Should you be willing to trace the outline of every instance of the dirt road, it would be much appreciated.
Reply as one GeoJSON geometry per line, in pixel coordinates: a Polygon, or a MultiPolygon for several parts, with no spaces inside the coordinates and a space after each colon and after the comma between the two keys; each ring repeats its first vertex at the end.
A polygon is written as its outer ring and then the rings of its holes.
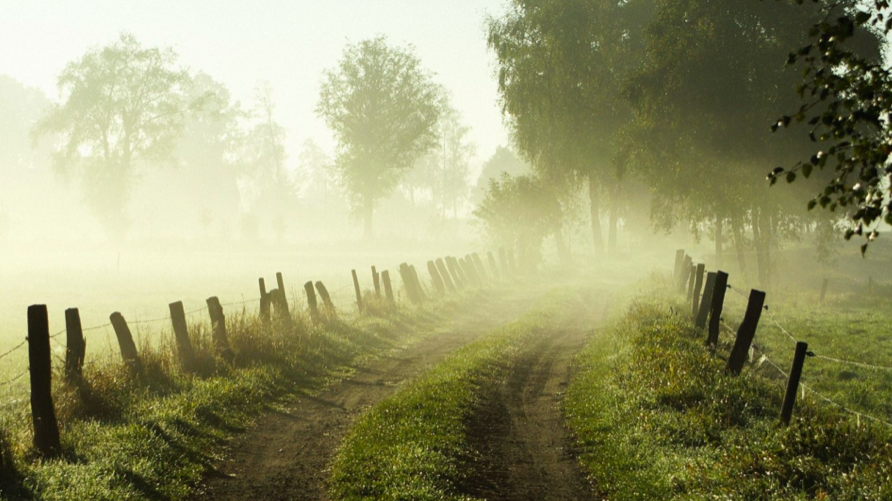
{"type": "Polygon", "coordinates": [[[272,413],[263,417],[242,437],[232,444],[230,458],[217,466],[219,474],[201,485],[195,500],[327,500],[326,483],[329,464],[351,421],[358,413],[393,393],[401,382],[416,376],[456,348],[521,315],[535,300],[538,294],[526,291],[494,302],[493,307],[476,309],[475,313],[456,319],[448,329],[429,335],[410,348],[376,360],[367,367],[360,367],[354,376],[330,387],[317,396],[303,398],[296,402],[285,412],[272,413]]]}

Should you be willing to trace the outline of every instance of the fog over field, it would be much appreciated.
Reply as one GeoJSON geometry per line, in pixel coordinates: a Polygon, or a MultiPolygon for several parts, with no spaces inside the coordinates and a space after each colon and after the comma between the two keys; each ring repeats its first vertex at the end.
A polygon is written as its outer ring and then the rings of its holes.
{"type": "Polygon", "coordinates": [[[892,75],[889,63],[892,8],[882,0],[295,0],[218,1],[0,0],[0,499],[188,499],[259,496],[268,499],[407,499],[533,499],[560,483],[554,496],[578,499],[697,499],[708,495],[768,499],[851,499],[863,486],[873,499],[892,499],[892,453],[885,428],[891,421],[892,336],[887,335],[892,288],[892,75]],[[785,434],[807,352],[799,436],[785,434]],[[693,468],[719,457],[743,473],[693,468]],[[785,383],[783,428],[773,416],[785,383]],[[757,443],[772,444],[773,471],[757,443]],[[44,345],[43,304],[51,343],[44,345]],[[802,450],[802,464],[782,454],[802,450]]]}

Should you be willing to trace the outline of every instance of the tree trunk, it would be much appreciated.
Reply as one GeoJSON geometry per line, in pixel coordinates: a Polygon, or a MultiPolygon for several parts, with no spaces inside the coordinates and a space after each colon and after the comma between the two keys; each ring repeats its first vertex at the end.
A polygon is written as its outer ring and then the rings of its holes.
{"type": "Polygon", "coordinates": [[[715,263],[716,269],[722,269],[723,265],[723,258],[724,236],[723,232],[724,228],[724,218],[717,215],[715,225],[715,251],[716,259],[715,263]]]}
{"type": "Polygon", "coordinates": [[[589,175],[589,192],[590,204],[591,226],[593,241],[593,245],[596,256],[601,256],[604,251],[604,244],[601,230],[601,226],[599,217],[600,211],[600,200],[597,183],[593,175],[589,175]]]}
{"type": "Polygon", "coordinates": [[[759,281],[760,287],[764,290],[770,288],[771,282],[771,270],[770,249],[772,234],[770,215],[764,210],[759,210],[757,214],[754,218],[754,234],[756,237],[756,247],[759,281]]]}
{"type": "Polygon", "coordinates": [[[739,218],[731,217],[731,224],[732,230],[734,237],[734,241],[740,275],[746,275],[746,262],[744,250],[743,231],[739,218]]]}

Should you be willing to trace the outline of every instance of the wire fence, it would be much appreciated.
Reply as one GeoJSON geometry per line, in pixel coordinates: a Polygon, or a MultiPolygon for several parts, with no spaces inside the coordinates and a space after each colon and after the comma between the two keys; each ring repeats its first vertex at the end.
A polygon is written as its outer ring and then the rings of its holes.
{"type": "MultiPolygon", "coordinates": [[[[834,400],[801,381],[798,385],[802,388],[803,396],[807,393],[812,394],[820,400],[836,407],[842,411],[856,417],[859,427],[861,418],[888,426],[892,429],[892,422],[852,409],[834,400]]],[[[887,371],[892,371],[892,368],[883,366],[834,358],[816,354],[810,350],[806,356],[874,370],[887,371]]],[[[756,363],[757,366],[766,363],[782,375],[785,379],[789,379],[789,373],[781,368],[777,363],[770,358],[766,352],[755,343],[751,344],[751,351],[759,353],[760,357],[756,363]]],[[[789,339],[795,344],[800,342],[795,336],[778,321],[767,304],[762,309],[768,313],[769,320],[789,339]]],[[[748,297],[732,285],[728,285],[728,289],[734,292],[745,301],[749,301],[748,297]]],[[[736,337],[736,333],[723,318],[720,325],[732,335],[736,337]]]]}

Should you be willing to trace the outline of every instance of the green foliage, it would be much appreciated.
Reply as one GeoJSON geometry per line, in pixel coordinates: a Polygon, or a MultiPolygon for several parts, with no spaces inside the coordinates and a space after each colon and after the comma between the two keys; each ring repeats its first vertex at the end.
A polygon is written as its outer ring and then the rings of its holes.
{"type": "Polygon", "coordinates": [[[888,479],[892,471],[891,431],[863,423],[859,427],[850,417],[809,398],[798,401],[792,425],[780,426],[778,416],[783,393],[783,382],[768,378],[770,367],[748,369],[741,377],[727,375],[724,361],[703,347],[703,333],[669,309],[671,301],[665,296],[639,298],[625,315],[597,338],[579,355],[579,371],[568,391],[565,412],[585,451],[582,459],[602,491],[613,500],[671,499],[751,499],[770,500],[813,499],[882,500],[892,495],[888,479]]]}
{"type": "Polygon", "coordinates": [[[892,110],[892,77],[882,54],[892,27],[892,8],[886,0],[860,2],[848,0],[830,3],[823,18],[816,20],[809,30],[810,39],[791,49],[787,63],[801,69],[802,82],[796,88],[797,93],[804,101],[795,113],[781,117],[771,129],[776,130],[801,122],[807,123],[810,137],[814,143],[810,152],[799,156],[799,161],[791,168],[778,167],[768,175],[771,183],[785,177],[787,182],[794,182],[798,171],[807,179],[816,167],[820,170],[830,167],[830,175],[823,189],[808,205],[809,209],[820,206],[831,211],[842,210],[851,222],[844,234],[847,240],[856,235],[866,238],[862,253],[879,234],[877,227],[883,222],[892,225],[892,200],[889,196],[892,171],[888,164],[891,152],[888,121],[892,110]]]}
{"type": "Polygon", "coordinates": [[[59,169],[82,167],[86,201],[110,233],[122,234],[127,226],[124,211],[132,185],[135,165],[139,162],[165,160],[170,158],[188,113],[201,105],[202,99],[188,99],[186,93],[191,79],[185,70],[177,67],[177,54],[170,49],[146,48],[131,35],[122,33],[119,40],[107,46],[90,50],[81,58],[68,64],[58,78],[58,86],[64,102],[54,106],[34,130],[35,137],[48,135],[58,140],[59,145],[54,158],[59,169]]]}
{"type": "Polygon", "coordinates": [[[561,206],[550,185],[540,178],[529,175],[512,177],[504,172],[500,180],[491,180],[484,199],[474,213],[477,222],[490,242],[497,246],[517,247],[521,254],[520,258],[524,264],[533,265],[538,263],[543,239],[560,227],[561,215],[561,206]]]}
{"type": "Polygon", "coordinates": [[[394,189],[415,161],[434,146],[437,138],[436,125],[441,113],[441,88],[433,82],[429,73],[422,69],[421,63],[411,48],[391,47],[383,36],[346,46],[337,68],[324,72],[321,92],[316,111],[333,131],[339,143],[336,164],[344,186],[353,199],[354,209],[364,217],[366,236],[371,236],[372,213],[378,200],[394,189]]]}
{"type": "Polygon", "coordinates": [[[529,165],[518,157],[511,149],[504,146],[499,146],[491,157],[484,163],[473,194],[473,200],[476,206],[484,197],[486,192],[490,185],[490,181],[501,179],[502,175],[517,176],[530,174],[531,169],[529,165]]]}

